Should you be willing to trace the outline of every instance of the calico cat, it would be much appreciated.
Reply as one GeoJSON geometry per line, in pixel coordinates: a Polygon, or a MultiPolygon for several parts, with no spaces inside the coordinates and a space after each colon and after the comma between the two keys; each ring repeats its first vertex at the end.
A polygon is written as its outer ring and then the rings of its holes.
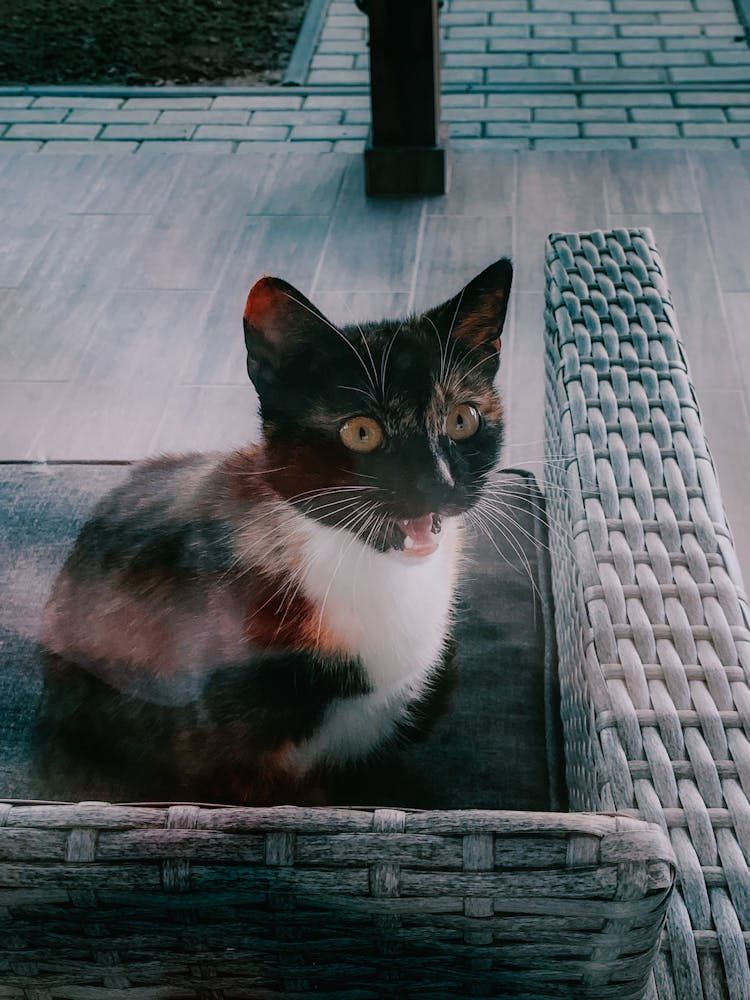
{"type": "Polygon", "coordinates": [[[448,659],[451,618],[461,551],[462,516],[477,503],[500,454],[503,425],[501,404],[494,384],[512,277],[511,263],[504,259],[490,266],[445,304],[407,319],[336,328],[299,292],[280,278],[262,277],[249,292],[244,317],[248,372],[259,394],[263,441],[234,453],[160,457],[135,466],[129,478],[96,506],[56,581],[44,614],[45,688],[38,718],[40,757],[45,773],[70,786],[74,772],[81,778],[73,795],[249,802],[319,801],[322,776],[368,756],[404,732],[426,707],[448,659]]]}

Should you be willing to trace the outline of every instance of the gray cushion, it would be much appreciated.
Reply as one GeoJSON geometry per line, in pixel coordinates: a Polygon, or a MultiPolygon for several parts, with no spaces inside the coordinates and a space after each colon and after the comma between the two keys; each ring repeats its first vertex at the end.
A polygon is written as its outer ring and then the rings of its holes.
{"type": "MultiPolygon", "coordinates": [[[[467,570],[463,578],[456,636],[457,655],[454,681],[428,734],[343,777],[334,795],[340,802],[439,808],[493,808],[541,810],[564,808],[551,607],[548,594],[544,534],[537,511],[543,501],[529,474],[503,475],[513,493],[513,513],[520,526],[513,542],[524,554],[523,561],[499,531],[490,542],[481,535],[470,540],[467,570]]],[[[42,688],[41,660],[37,643],[42,612],[51,584],[80,526],[98,498],[128,475],[123,466],[93,464],[44,466],[19,464],[0,466],[0,655],[0,799],[66,799],[66,788],[43,785],[32,768],[34,720],[42,688]]]]}

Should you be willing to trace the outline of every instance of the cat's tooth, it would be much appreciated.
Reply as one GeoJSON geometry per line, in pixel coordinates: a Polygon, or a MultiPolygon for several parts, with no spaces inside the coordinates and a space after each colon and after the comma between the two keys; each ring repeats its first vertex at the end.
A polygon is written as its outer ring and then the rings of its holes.
{"type": "Polygon", "coordinates": [[[413,538],[409,535],[406,535],[404,541],[404,548],[409,549],[413,548],[415,543],[413,538]]]}

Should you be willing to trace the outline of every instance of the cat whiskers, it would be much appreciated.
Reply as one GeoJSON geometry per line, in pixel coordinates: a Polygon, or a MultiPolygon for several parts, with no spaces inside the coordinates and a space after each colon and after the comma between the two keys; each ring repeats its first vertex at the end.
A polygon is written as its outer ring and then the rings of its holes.
{"type": "MultiPolygon", "coordinates": [[[[312,309],[305,303],[287,292],[283,292],[287,297],[313,315],[317,320],[321,321],[339,337],[353,352],[362,366],[373,391],[376,397],[378,392],[377,381],[377,373],[373,362],[373,372],[375,376],[375,382],[370,372],[364,359],[357,348],[348,338],[320,313],[312,309]]],[[[358,328],[367,348],[372,361],[372,356],[361,328],[358,328]]]]}
{"type": "MultiPolygon", "coordinates": [[[[514,571],[520,572],[497,545],[489,526],[494,527],[508,542],[522,563],[536,597],[542,602],[542,596],[534,577],[528,557],[508,526],[501,521],[497,516],[499,512],[485,504],[480,500],[474,508],[467,512],[472,520],[479,525],[484,534],[498,553],[514,571]]],[[[520,527],[514,519],[506,518],[515,527],[520,527]]]]}
{"type": "MultiPolygon", "coordinates": [[[[294,592],[288,597],[287,606],[276,629],[275,636],[279,634],[296,597],[305,581],[313,562],[313,557],[309,556],[302,568],[294,592]]],[[[360,508],[354,511],[342,527],[353,528],[361,519],[367,515],[368,511],[366,505],[360,505],[360,508]]],[[[316,636],[316,646],[319,646],[325,603],[325,599],[319,618],[316,636]]],[[[279,605],[279,612],[283,606],[284,597],[279,605]]],[[[327,599],[332,581],[325,595],[327,599]]]]}
{"type": "Polygon", "coordinates": [[[383,395],[383,399],[385,402],[385,390],[387,367],[393,345],[398,335],[404,326],[404,322],[401,322],[393,335],[381,360],[381,384],[383,395]]]}
{"type": "MultiPolygon", "coordinates": [[[[358,527],[357,532],[352,532],[352,537],[349,541],[342,542],[336,564],[332,574],[323,599],[318,620],[318,627],[316,635],[316,646],[319,645],[326,605],[332,587],[339,570],[342,564],[344,557],[352,546],[360,537],[359,532],[366,530],[369,523],[368,519],[375,516],[373,511],[369,510],[364,513],[365,521],[362,527],[358,527]]],[[[351,530],[351,524],[348,529],[351,530]]]]}

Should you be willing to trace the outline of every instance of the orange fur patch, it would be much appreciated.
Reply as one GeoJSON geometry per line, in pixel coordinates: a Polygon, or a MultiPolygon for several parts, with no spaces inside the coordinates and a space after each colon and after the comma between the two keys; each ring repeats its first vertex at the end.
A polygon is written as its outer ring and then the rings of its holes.
{"type": "Polygon", "coordinates": [[[247,298],[244,313],[245,320],[255,326],[262,327],[267,320],[270,313],[278,308],[280,295],[274,285],[272,277],[262,277],[252,287],[247,298]]]}
{"type": "Polygon", "coordinates": [[[332,655],[348,655],[348,650],[321,619],[321,610],[303,595],[295,592],[296,584],[290,580],[289,594],[285,591],[283,582],[279,584],[275,581],[265,585],[257,594],[246,616],[245,627],[245,636],[248,643],[264,649],[274,648],[315,651],[332,655]]]}

